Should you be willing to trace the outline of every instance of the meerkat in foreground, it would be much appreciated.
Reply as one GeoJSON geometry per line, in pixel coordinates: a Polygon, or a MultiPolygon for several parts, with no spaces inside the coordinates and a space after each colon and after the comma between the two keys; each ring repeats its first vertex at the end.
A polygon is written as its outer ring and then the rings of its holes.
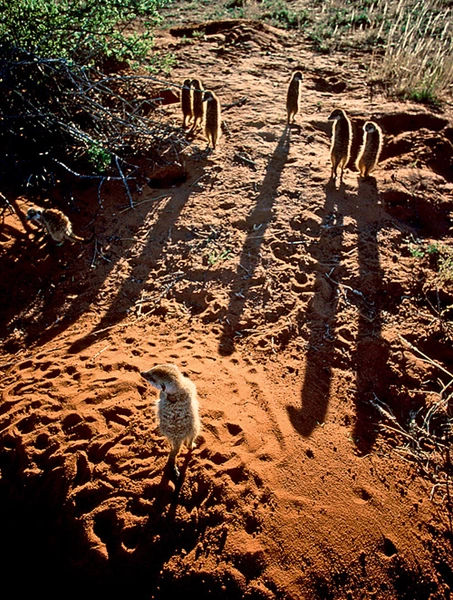
{"type": "Polygon", "coordinates": [[[382,141],[383,137],[381,128],[375,122],[367,121],[363,127],[364,134],[362,146],[360,148],[356,164],[361,177],[366,178],[369,174],[377,165],[382,147],[382,141]]]}
{"type": "Polygon", "coordinates": [[[300,100],[301,84],[303,77],[301,71],[297,71],[293,73],[288,89],[287,96],[287,123],[295,122],[294,121],[296,115],[299,111],[300,105],[300,100]]]}
{"type": "Polygon", "coordinates": [[[341,109],[335,109],[328,118],[328,120],[334,120],[333,124],[331,148],[331,161],[332,165],[331,178],[336,179],[338,166],[340,168],[340,182],[342,181],[344,169],[348,162],[349,161],[352,141],[352,128],[351,123],[345,112],[341,109]]]}
{"type": "Polygon", "coordinates": [[[205,135],[208,141],[208,145],[212,145],[213,149],[215,149],[218,140],[221,134],[221,112],[220,103],[216,95],[211,91],[205,91],[203,97],[203,102],[207,102],[205,113],[204,127],[205,135]]]}
{"type": "Polygon", "coordinates": [[[204,115],[203,88],[200,79],[193,79],[191,83],[192,83],[193,95],[193,112],[194,122],[192,128],[192,130],[202,126],[203,122],[204,115]]]}
{"type": "Polygon", "coordinates": [[[183,83],[183,87],[181,93],[181,107],[183,115],[183,127],[187,127],[189,122],[193,116],[193,99],[191,83],[191,79],[186,79],[183,83]]]}
{"type": "Polygon", "coordinates": [[[43,209],[35,207],[28,209],[26,219],[41,225],[58,245],[61,246],[65,240],[75,241],[85,243],[89,243],[92,238],[88,240],[78,236],[73,233],[72,223],[66,215],[61,210],[49,208],[43,209]]]}
{"type": "Polygon", "coordinates": [[[194,447],[194,442],[200,431],[199,409],[196,386],[191,380],[183,375],[175,364],[160,364],[146,372],[141,373],[142,377],[161,392],[157,406],[157,414],[160,431],[170,441],[171,449],[168,461],[168,466],[175,478],[179,478],[179,471],[176,465],[176,458],[183,442],[191,451],[194,447]]]}

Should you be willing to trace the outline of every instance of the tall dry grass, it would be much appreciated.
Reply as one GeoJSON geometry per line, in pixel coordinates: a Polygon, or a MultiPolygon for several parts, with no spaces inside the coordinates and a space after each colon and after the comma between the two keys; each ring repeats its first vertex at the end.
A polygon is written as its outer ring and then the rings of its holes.
{"type": "Polygon", "coordinates": [[[323,52],[345,51],[349,48],[359,48],[374,52],[369,76],[383,82],[390,93],[420,101],[434,102],[446,97],[453,98],[453,3],[449,0],[296,0],[290,2],[282,0],[265,0],[261,2],[250,0],[237,16],[245,16],[265,19],[277,26],[301,30],[314,45],[317,50],[323,52]]]}
{"type": "Polygon", "coordinates": [[[399,2],[382,2],[382,20],[378,34],[385,42],[384,57],[375,57],[373,68],[374,73],[387,83],[391,91],[399,95],[419,101],[436,101],[446,96],[453,97],[453,7],[451,3],[439,0],[399,0],[399,2]]]}

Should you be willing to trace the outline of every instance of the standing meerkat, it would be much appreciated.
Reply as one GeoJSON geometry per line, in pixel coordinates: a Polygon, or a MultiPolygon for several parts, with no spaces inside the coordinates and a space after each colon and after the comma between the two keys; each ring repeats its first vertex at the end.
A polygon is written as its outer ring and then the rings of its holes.
{"type": "Polygon", "coordinates": [[[170,441],[171,449],[167,464],[175,478],[179,479],[179,471],[176,465],[176,458],[183,442],[191,451],[194,447],[194,442],[200,430],[199,408],[195,384],[181,373],[177,366],[173,364],[160,364],[146,372],[141,373],[142,377],[161,392],[157,406],[157,414],[160,431],[170,441]]]}
{"type": "Polygon", "coordinates": [[[193,95],[193,110],[194,122],[192,128],[192,130],[202,126],[203,122],[204,114],[203,91],[203,87],[199,79],[193,79],[191,83],[192,83],[193,95]]]}
{"type": "Polygon", "coordinates": [[[213,92],[208,90],[204,92],[203,101],[207,103],[206,106],[204,126],[205,135],[208,141],[208,145],[212,145],[213,149],[215,149],[218,140],[221,134],[221,112],[220,103],[217,97],[213,92]]]}
{"type": "Polygon", "coordinates": [[[182,126],[187,127],[189,122],[193,116],[193,100],[191,84],[191,79],[185,79],[183,83],[181,94],[181,107],[183,115],[183,122],[182,126]]]}
{"type": "Polygon", "coordinates": [[[69,219],[61,210],[49,208],[41,209],[36,207],[28,209],[26,219],[41,225],[58,245],[61,246],[65,240],[75,241],[85,243],[89,243],[92,239],[85,239],[74,234],[71,221],[69,219]]]}
{"type": "Polygon", "coordinates": [[[358,154],[356,165],[362,178],[366,178],[369,174],[377,165],[381,151],[383,137],[381,128],[374,122],[368,121],[364,124],[363,129],[364,133],[363,142],[358,154]]]}
{"type": "Polygon", "coordinates": [[[331,178],[336,179],[337,175],[337,168],[340,167],[340,183],[343,178],[343,172],[345,167],[349,161],[352,141],[352,130],[351,123],[345,112],[341,109],[335,109],[328,118],[328,120],[333,120],[332,138],[331,147],[331,161],[332,165],[331,178]]]}
{"type": "Polygon", "coordinates": [[[303,77],[301,71],[297,71],[293,73],[293,74],[289,84],[287,95],[287,123],[289,124],[294,121],[296,115],[299,111],[300,105],[300,100],[301,84],[303,77]]]}

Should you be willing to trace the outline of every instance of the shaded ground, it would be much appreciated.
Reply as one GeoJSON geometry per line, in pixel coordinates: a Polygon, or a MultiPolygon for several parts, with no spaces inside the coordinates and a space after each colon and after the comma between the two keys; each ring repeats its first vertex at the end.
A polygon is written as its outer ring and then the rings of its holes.
{"type": "MultiPolygon", "coordinates": [[[[52,200],[69,214],[79,235],[95,227],[96,245],[35,245],[15,216],[6,216],[1,233],[2,313],[2,398],[0,409],[1,525],[9,551],[4,576],[20,561],[29,576],[23,588],[61,597],[61,581],[71,584],[65,596],[128,595],[134,598],[168,598],[190,591],[204,598],[449,598],[453,581],[448,497],[433,472],[429,478],[395,452],[401,438],[379,429],[382,416],[374,406],[377,397],[405,424],[413,411],[435,404],[449,376],[407,348],[401,335],[449,372],[453,369],[450,320],[453,291],[448,262],[453,212],[452,111],[436,112],[369,94],[359,56],[314,56],[296,37],[261,24],[233,24],[192,40],[162,32],[157,43],[179,56],[169,84],[196,75],[218,95],[224,107],[248,98],[224,112],[225,130],[217,151],[208,154],[201,134],[191,138],[183,156],[189,179],[178,187],[156,190],[146,187],[131,211],[122,188],[105,185],[99,207],[96,189],[61,187],[52,200]],[[138,372],[160,362],[176,362],[199,388],[203,429],[196,451],[179,457],[184,479],[179,490],[162,474],[168,450],[156,427],[153,391],[145,386],[138,372]],[[365,119],[379,121],[386,135],[381,164],[372,179],[362,182],[352,168],[338,190],[330,181],[328,114],[339,105],[353,118],[356,138],[365,119]],[[285,127],[285,94],[293,69],[303,68],[302,111],[291,130],[285,127]]],[[[170,123],[181,121],[177,103],[161,108],[170,123]]],[[[33,199],[17,199],[24,212],[33,199]]]]}

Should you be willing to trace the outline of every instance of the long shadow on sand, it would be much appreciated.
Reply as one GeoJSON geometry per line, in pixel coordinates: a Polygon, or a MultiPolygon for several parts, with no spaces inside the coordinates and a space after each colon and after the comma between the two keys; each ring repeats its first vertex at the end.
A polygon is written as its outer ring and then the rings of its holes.
{"type": "Polygon", "coordinates": [[[248,232],[239,261],[239,267],[234,277],[234,285],[232,286],[229,304],[227,311],[228,319],[224,321],[222,334],[219,343],[219,354],[226,356],[231,355],[234,350],[234,340],[243,312],[249,289],[253,281],[254,274],[260,262],[260,248],[264,238],[264,234],[272,218],[272,209],[280,182],[282,172],[288,157],[290,145],[290,128],[286,127],[269,161],[263,181],[261,185],[254,209],[247,219],[248,232]]]}
{"type": "Polygon", "coordinates": [[[146,281],[149,273],[143,273],[143,268],[147,265],[157,264],[157,260],[162,254],[164,245],[170,234],[171,228],[176,222],[190,196],[192,190],[189,187],[183,190],[173,190],[169,193],[170,197],[152,228],[152,234],[148,235],[148,239],[141,252],[141,256],[146,257],[146,260],[141,261],[139,256],[136,261],[136,267],[130,273],[128,277],[123,279],[108,309],[92,330],[74,342],[68,349],[68,353],[77,353],[82,351],[98,340],[106,333],[108,329],[122,320],[127,313],[128,308],[133,305],[140,295],[143,286],[134,285],[137,279],[135,269],[140,269],[140,280],[146,281]]]}
{"type": "Polygon", "coordinates": [[[367,181],[360,181],[357,196],[346,195],[342,185],[337,191],[331,181],[326,187],[325,214],[318,242],[312,247],[312,253],[319,265],[314,286],[314,295],[307,310],[307,319],[310,329],[304,379],[302,387],[300,409],[288,406],[289,417],[295,429],[304,437],[309,437],[317,425],[323,423],[326,417],[331,390],[333,371],[338,355],[336,330],[343,245],[344,216],[354,217],[357,227],[357,243],[359,274],[353,295],[358,314],[356,346],[353,356],[353,366],[356,372],[356,390],[351,392],[354,396],[356,408],[356,419],[353,436],[359,452],[366,453],[372,448],[376,437],[373,410],[369,402],[370,395],[382,392],[388,384],[388,352],[386,344],[381,336],[382,321],[381,308],[378,303],[382,286],[382,271],[379,260],[378,225],[366,212],[360,202],[377,203],[378,195],[374,178],[367,181]]]}

